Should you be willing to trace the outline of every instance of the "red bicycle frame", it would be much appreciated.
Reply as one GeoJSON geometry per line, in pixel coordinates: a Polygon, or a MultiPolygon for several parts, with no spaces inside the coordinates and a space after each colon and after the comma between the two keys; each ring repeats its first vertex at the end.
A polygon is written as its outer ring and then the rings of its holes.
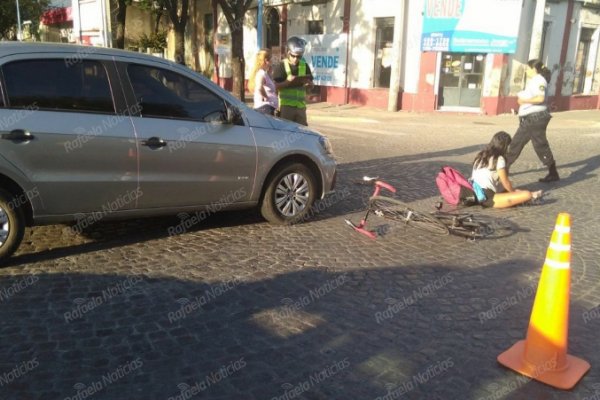
{"type": "MultiPolygon", "coordinates": [[[[372,239],[376,239],[376,233],[365,228],[367,221],[369,215],[371,210],[369,206],[365,215],[358,225],[356,225],[347,219],[345,220],[347,224],[351,226],[356,231],[363,234],[372,239]]],[[[379,196],[382,189],[385,189],[395,194],[396,189],[388,183],[382,181],[376,180],[374,183],[375,188],[373,193],[371,197],[379,196]]]]}

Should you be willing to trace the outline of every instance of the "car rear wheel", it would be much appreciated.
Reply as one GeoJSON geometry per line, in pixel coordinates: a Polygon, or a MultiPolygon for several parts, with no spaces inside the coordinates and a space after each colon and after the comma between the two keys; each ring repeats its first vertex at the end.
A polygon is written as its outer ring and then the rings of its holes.
{"type": "Polygon", "coordinates": [[[261,212],[264,218],[271,223],[278,224],[290,224],[298,222],[307,216],[315,200],[317,187],[314,175],[307,167],[299,163],[289,164],[280,169],[268,182],[261,206],[261,212]]]}
{"type": "Polygon", "coordinates": [[[25,219],[21,208],[10,193],[0,189],[0,260],[8,257],[13,254],[21,242],[24,234],[25,224],[25,219]]]}

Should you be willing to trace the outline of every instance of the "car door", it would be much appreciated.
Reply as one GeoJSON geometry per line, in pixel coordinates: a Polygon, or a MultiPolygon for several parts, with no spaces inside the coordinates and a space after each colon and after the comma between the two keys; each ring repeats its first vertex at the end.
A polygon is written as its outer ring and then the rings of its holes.
{"type": "Polygon", "coordinates": [[[248,201],[254,186],[256,171],[256,148],[252,131],[247,126],[222,123],[226,108],[224,100],[201,83],[183,74],[158,66],[130,63],[123,66],[123,73],[129,79],[135,100],[139,108],[139,114],[132,117],[139,145],[141,198],[140,206],[146,208],[163,207],[167,208],[215,204],[222,208],[232,203],[248,201]]]}
{"type": "Polygon", "coordinates": [[[37,56],[33,54],[2,61],[1,70],[6,105],[0,111],[0,155],[10,162],[38,192],[36,215],[53,215],[86,213],[94,211],[104,213],[134,208],[137,201],[137,165],[132,123],[129,116],[118,115],[119,103],[115,103],[113,93],[121,93],[110,85],[118,81],[112,60],[93,60],[88,58],[70,63],[68,54],[37,56]]]}

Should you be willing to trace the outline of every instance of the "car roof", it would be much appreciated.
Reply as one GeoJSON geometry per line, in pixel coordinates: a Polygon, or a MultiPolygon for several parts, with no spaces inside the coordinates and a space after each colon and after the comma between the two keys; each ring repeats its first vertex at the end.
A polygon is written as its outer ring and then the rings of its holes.
{"type": "Polygon", "coordinates": [[[137,52],[112,48],[60,43],[38,42],[26,42],[4,41],[0,43],[0,57],[17,54],[46,53],[50,53],[54,52],[80,54],[83,56],[96,54],[97,55],[126,57],[165,62],[165,63],[174,64],[172,61],[137,52]]]}
{"type": "MultiPolygon", "coordinates": [[[[173,67],[181,72],[185,71],[189,73],[193,73],[196,78],[206,82],[211,82],[207,78],[183,65],[174,62],[170,60],[142,53],[126,50],[102,47],[60,43],[36,42],[0,41],[0,58],[11,55],[22,54],[67,53],[71,53],[76,57],[80,57],[84,58],[92,55],[123,57],[140,60],[150,61],[154,63],[159,63],[173,67]]],[[[246,105],[230,93],[217,85],[213,85],[212,89],[217,91],[231,102],[239,107],[246,105]]]]}

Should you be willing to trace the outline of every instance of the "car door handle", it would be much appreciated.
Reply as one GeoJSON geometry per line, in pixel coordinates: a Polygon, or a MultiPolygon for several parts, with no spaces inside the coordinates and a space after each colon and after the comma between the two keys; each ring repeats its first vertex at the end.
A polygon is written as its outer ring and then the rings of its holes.
{"type": "Polygon", "coordinates": [[[158,137],[152,137],[144,141],[142,141],[142,145],[147,146],[151,148],[159,148],[163,147],[167,145],[167,142],[162,139],[158,137]]]}
{"type": "Polygon", "coordinates": [[[14,130],[13,130],[9,133],[2,134],[1,138],[7,140],[9,140],[17,142],[25,142],[30,141],[34,139],[34,135],[33,135],[28,131],[20,129],[16,129],[14,130]]]}

